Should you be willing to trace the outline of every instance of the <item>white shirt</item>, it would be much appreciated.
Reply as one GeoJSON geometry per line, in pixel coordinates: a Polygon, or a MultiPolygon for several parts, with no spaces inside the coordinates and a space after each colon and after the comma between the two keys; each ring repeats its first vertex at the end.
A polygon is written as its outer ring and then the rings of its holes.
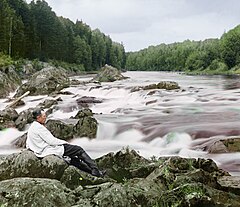
{"type": "Polygon", "coordinates": [[[28,131],[26,143],[26,147],[34,152],[37,157],[44,157],[48,155],[52,155],[53,154],[62,157],[64,153],[64,148],[63,144],[67,143],[66,141],[58,139],[59,138],[54,137],[48,129],[43,125],[36,121],[34,121],[30,127],[28,131]]]}

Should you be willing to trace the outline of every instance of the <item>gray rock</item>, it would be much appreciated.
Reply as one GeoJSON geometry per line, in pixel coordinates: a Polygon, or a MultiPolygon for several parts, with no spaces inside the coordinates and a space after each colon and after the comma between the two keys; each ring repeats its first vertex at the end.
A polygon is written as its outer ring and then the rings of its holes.
{"type": "Polygon", "coordinates": [[[121,71],[116,68],[113,67],[106,64],[105,66],[101,68],[99,72],[96,76],[96,77],[93,78],[92,81],[107,82],[112,82],[118,80],[126,79],[128,77],[124,77],[121,73],[121,71]]]}
{"type": "Polygon", "coordinates": [[[52,107],[53,105],[57,105],[58,103],[58,101],[54,99],[45,99],[47,100],[43,100],[45,101],[41,103],[37,106],[37,108],[41,108],[44,109],[52,107]]]}
{"type": "Polygon", "coordinates": [[[180,89],[180,87],[177,82],[171,81],[161,81],[157,84],[152,84],[145,86],[136,86],[131,89],[131,92],[135,92],[141,90],[146,90],[161,89],[169,90],[180,89]]]}
{"type": "Polygon", "coordinates": [[[56,137],[60,139],[67,140],[72,139],[74,134],[73,128],[74,126],[73,124],[65,123],[64,121],[58,120],[48,120],[46,124],[46,126],[52,134],[56,137]]]}
{"type": "Polygon", "coordinates": [[[79,106],[80,105],[82,107],[89,107],[89,104],[102,103],[102,100],[97,99],[94,97],[90,97],[84,96],[76,100],[79,106]]]}
{"type": "Polygon", "coordinates": [[[15,68],[12,66],[6,66],[8,67],[0,68],[0,98],[5,98],[9,93],[14,91],[21,83],[21,79],[20,78],[15,71],[15,68]]]}
{"type": "Polygon", "coordinates": [[[201,159],[190,159],[177,157],[165,157],[153,160],[146,159],[137,154],[136,151],[127,148],[115,153],[110,153],[98,159],[97,162],[100,168],[107,170],[106,178],[97,178],[79,170],[73,166],[69,166],[61,159],[55,156],[48,156],[42,159],[37,158],[33,153],[29,151],[0,157],[0,206],[23,206],[23,201],[27,206],[31,202],[37,205],[39,196],[46,196],[41,206],[45,206],[45,202],[52,206],[64,206],[64,201],[71,206],[107,206],[177,206],[181,207],[188,206],[192,207],[199,206],[206,206],[223,207],[227,206],[238,207],[240,202],[240,193],[239,189],[240,177],[235,177],[227,176],[228,174],[217,167],[216,163],[211,160],[201,159]],[[54,195],[58,201],[52,201],[54,195]],[[56,194],[61,195],[61,200],[56,194]],[[22,177],[33,177],[36,179],[28,178],[22,177]],[[41,178],[52,178],[50,179],[39,179],[41,178]],[[44,194],[48,191],[48,195],[44,194]]]}
{"type": "Polygon", "coordinates": [[[64,172],[64,171],[68,166],[66,162],[62,159],[57,157],[57,156],[52,155],[45,157],[42,159],[37,158],[35,154],[28,150],[23,151],[23,152],[10,155],[3,157],[0,161],[0,174],[1,172],[0,180],[4,180],[13,178],[18,177],[26,177],[43,178],[60,179],[64,172]]]}
{"type": "Polygon", "coordinates": [[[136,151],[125,148],[127,149],[123,149],[115,154],[114,153],[110,153],[98,159],[97,160],[98,166],[103,169],[107,170],[107,175],[111,178],[119,182],[123,182],[126,179],[130,179],[134,177],[138,177],[143,178],[148,176],[156,167],[152,162],[138,155],[136,151]]]}
{"type": "Polygon", "coordinates": [[[77,123],[74,127],[73,129],[74,131],[74,136],[79,137],[83,137],[94,138],[96,137],[97,129],[98,124],[96,119],[95,118],[90,116],[85,116],[87,117],[80,118],[77,123]]]}
{"type": "Polygon", "coordinates": [[[63,185],[59,181],[50,179],[30,178],[15,178],[10,180],[0,181],[0,206],[6,206],[17,207],[22,206],[41,207],[70,207],[74,202],[74,195],[63,185]]]}
{"type": "Polygon", "coordinates": [[[89,109],[84,109],[79,111],[75,117],[71,117],[71,119],[67,120],[48,120],[46,124],[46,127],[50,130],[53,135],[61,139],[67,140],[71,139],[75,137],[83,137],[94,138],[96,137],[97,129],[97,125],[98,125],[97,121],[93,116],[93,112],[89,109]]]}
{"type": "Polygon", "coordinates": [[[18,137],[14,140],[10,143],[15,147],[20,148],[26,148],[26,145],[27,133],[24,133],[22,136],[18,137]]]}
{"type": "Polygon", "coordinates": [[[32,123],[34,120],[32,116],[32,112],[33,112],[35,108],[30,108],[21,112],[20,113],[18,117],[15,121],[15,124],[19,131],[20,130],[24,130],[26,125],[27,124],[32,123]]]}
{"type": "Polygon", "coordinates": [[[14,121],[18,118],[18,114],[14,109],[10,108],[0,111],[0,130],[5,128],[14,127],[15,125],[14,121]]]}
{"type": "Polygon", "coordinates": [[[22,85],[21,85],[16,94],[15,97],[18,97],[25,93],[25,92],[30,91],[30,95],[44,95],[49,94],[53,92],[59,91],[64,88],[69,86],[70,82],[70,81],[65,72],[63,69],[51,67],[47,67],[38,72],[34,74],[33,75],[28,82],[22,85]]]}

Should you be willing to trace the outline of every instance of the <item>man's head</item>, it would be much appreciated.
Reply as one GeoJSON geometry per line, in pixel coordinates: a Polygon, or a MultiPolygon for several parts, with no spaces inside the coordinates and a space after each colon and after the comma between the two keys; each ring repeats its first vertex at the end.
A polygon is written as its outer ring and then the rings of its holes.
{"type": "Polygon", "coordinates": [[[37,109],[32,112],[33,119],[42,124],[44,124],[46,120],[46,115],[44,111],[40,109],[37,109]]]}

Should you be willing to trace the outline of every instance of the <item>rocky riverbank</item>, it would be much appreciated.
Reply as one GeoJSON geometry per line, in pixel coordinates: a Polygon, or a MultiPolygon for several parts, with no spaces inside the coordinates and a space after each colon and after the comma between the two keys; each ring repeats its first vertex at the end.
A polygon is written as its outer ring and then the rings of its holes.
{"type": "Polygon", "coordinates": [[[136,151],[127,148],[115,153],[110,153],[96,160],[99,167],[107,170],[105,178],[97,178],[68,165],[65,161],[55,156],[48,156],[42,159],[38,159],[32,152],[26,150],[20,153],[0,157],[0,205],[16,207],[19,206],[67,207],[94,206],[116,206],[120,207],[135,206],[199,206],[203,207],[216,206],[225,206],[238,207],[240,202],[240,186],[235,184],[240,182],[240,178],[229,176],[229,174],[218,168],[216,164],[211,160],[199,159],[189,159],[177,157],[164,157],[157,159],[148,160],[138,155],[136,151]]]}

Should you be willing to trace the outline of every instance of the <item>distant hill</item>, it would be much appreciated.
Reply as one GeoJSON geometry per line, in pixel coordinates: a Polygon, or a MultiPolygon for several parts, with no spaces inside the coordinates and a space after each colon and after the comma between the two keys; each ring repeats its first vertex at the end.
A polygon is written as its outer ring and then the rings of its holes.
{"type": "Polygon", "coordinates": [[[166,44],[162,44],[157,46],[151,46],[145,49],[141,50],[137,52],[133,52],[127,53],[127,59],[126,68],[129,70],[137,70],[160,71],[183,71],[188,73],[197,74],[233,74],[240,73],[240,26],[238,26],[226,33],[224,33],[220,39],[209,39],[202,41],[193,41],[187,40],[181,43],[166,44]]]}

